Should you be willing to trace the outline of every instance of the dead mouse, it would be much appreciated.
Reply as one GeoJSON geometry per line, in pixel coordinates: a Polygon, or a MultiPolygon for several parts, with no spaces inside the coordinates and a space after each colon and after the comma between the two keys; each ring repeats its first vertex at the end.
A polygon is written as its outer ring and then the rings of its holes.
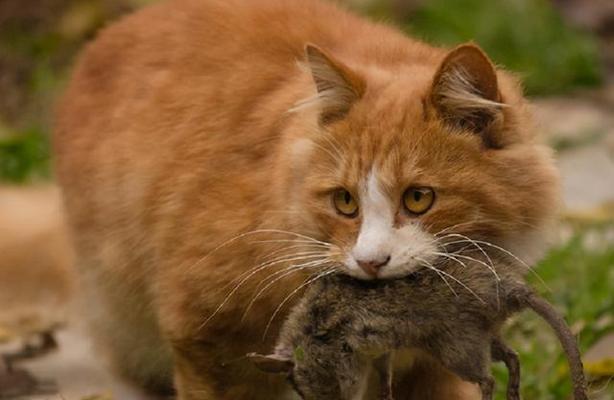
{"type": "Polygon", "coordinates": [[[341,274],[323,278],[310,287],[284,323],[273,355],[247,355],[257,367],[267,372],[286,373],[297,392],[305,399],[331,400],[362,399],[369,370],[374,367],[379,373],[382,399],[392,399],[391,386],[392,375],[390,359],[395,350],[415,349],[425,352],[463,379],[478,384],[482,391],[482,399],[489,400],[493,397],[494,382],[490,370],[491,361],[504,361],[510,373],[507,394],[508,400],[519,400],[519,364],[516,354],[498,338],[503,323],[513,314],[525,308],[532,309],[550,324],[562,344],[569,362],[576,400],[587,400],[586,387],[580,354],[573,336],[564,320],[551,305],[534,293],[519,276],[510,272],[512,268],[497,266],[498,278],[482,265],[468,262],[463,266],[445,262],[437,267],[446,274],[434,273],[432,269],[422,270],[402,279],[392,280],[360,281],[341,274]]]}

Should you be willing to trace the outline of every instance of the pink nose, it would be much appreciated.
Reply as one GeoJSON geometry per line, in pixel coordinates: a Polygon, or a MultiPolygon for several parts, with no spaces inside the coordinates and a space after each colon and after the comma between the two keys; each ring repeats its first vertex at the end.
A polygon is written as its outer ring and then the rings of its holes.
{"type": "Polygon", "coordinates": [[[387,256],[384,258],[368,260],[361,260],[357,259],[356,261],[358,265],[362,268],[364,272],[373,277],[377,276],[380,269],[389,263],[391,256],[387,256]]]}

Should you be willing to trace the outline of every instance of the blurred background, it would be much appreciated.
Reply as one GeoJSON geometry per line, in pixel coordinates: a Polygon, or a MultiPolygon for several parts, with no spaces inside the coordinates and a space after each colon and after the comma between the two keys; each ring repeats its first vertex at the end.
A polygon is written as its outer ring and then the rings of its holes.
{"type": "MultiPolygon", "coordinates": [[[[527,93],[533,100],[542,138],[554,149],[563,178],[565,210],[553,249],[535,269],[545,283],[532,276],[530,281],[572,321],[592,384],[593,399],[614,399],[614,296],[614,0],[345,0],[346,5],[375,19],[395,24],[410,35],[435,44],[454,45],[472,39],[484,48],[496,63],[522,76],[527,93]]],[[[11,353],[25,342],[40,341],[40,332],[54,331],[68,323],[74,282],[61,278],[73,259],[65,236],[57,189],[54,185],[48,144],[54,103],[67,78],[77,52],[107,23],[152,1],[144,0],[0,0],[0,352],[11,353]]],[[[83,336],[74,329],[60,329],[58,351],[21,363],[40,380],[53,380],[57,386],[28,381],[30,392],[58,392],[62,399],[130,398],[93,357],[83,336]]],[[[570,387],[566,366],[557,341],[542,322],[525,313],[512,321],[505,333],[511,345],[520,352],[523,372],[522,384],[524,399],[565,399],[570,387]]],[[[495,371],[502,389],[507,374],[498,366],[495,371]]],[[[4,395],[0,376],[0,399],[4,395]]]]}

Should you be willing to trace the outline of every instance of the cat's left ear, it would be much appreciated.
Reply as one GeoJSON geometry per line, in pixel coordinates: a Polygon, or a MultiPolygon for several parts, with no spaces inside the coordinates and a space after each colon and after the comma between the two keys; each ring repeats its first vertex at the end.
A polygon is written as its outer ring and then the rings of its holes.
{"type": "Polygon", "coordinates": [[[250,353],[246,355],[247,359],[251,361],[257,368],[264,372],[271,373],[275,373],[290,374],[294,367],[294,363],[291,359],[277,354],[263,355],[255,353],[250,353]]]}
{"type": "Polygon", "coordinates": [[[311,44],[305,45],[306,63],[311,73],[318,95],[318,103],[320,107],[320,123],[325,125],[342,118],[347,114],[355,102],[361,98],[364,93],[366,85],[363,79],[351,69],[320,48],[311,44]]]}
{"type": "Polygon", "coordinates": [[[454,127],[471,131],[482,136],[486,145],[490,147],[498,147],[490,138],[488,130],[501,115],[504,105],[501,101],[496,70],[493,64],[483,51],[477,46],[473,44],[465,44],[457,47],[449,52],[442,62],[434,78],[428,101],[435,109],[439,117],[454,127]]]}

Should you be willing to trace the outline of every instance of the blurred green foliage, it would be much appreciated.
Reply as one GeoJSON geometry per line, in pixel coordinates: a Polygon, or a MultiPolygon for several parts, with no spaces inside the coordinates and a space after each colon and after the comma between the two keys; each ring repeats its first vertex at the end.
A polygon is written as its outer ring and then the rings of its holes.
{"type": "MultiPolygon", "coordinates": [[[[536,273],[528,276],[530,283],[545,297],[561,310],[577,335],[581,351],[586,352],[590,346],[603,336],[614,331],[614,296],[612,296],[612,286],[614,282],[614,248],[606,246],[590,246],[590,236],[599,236],[595,230],[590,234],[578,234],[566,244],[551,251],[548,255],[535,269],[536,273]],[[546,288],[536,274],[549,286],[546,288]]],[[[504,329],[506,339],[509,345],[519,353],[522,373],[521,385],[523,398],[545,400],[566,399],[571,392],[571,381],[568,372],[567,361],[557,338],[546,323],[530,311],[526,311],[514,319],[510,326],[504,329]]],[[[505,399],[505,386],[507,379],[507,371],[502,365],[495,365],[495,374],[497,381],[497,399],[505,399]]],[[[614,399],[614,385],[603,388],[602,398],[614,399]]]]}
{"type": "Polygon", "coordinates": [[[44,134],[38,129],[31,129],[21,134],[6,139],[0,140],[0,177],[5,180],[13,182],[24,182],[49,177],[49,164],[50,156],[49,151],[48,136],[44,134]]]}
{"type": "MultiPolygon", "coordinates": [[[[35,2],[4,0],[0,5],[0,92],[0,124],[9,128],[0,129],[1,165],[0,180],[22,181],[46,175],[47,163],[40,162],[39,156],[23,149],[44,148],[47,142],[52,105],[67,75],[75,54],[82,46],[106,22],[152,0],[39,0],[35,2]]],[[[457,0],[427,0],[402,24],[410,34],[436,43],[452,45],[469,40],[475,40],[491,55],[494,60],[524,77],[529,94],[559,93],[579,86],[594,85],[600,81],[599,65],[595,43],[588,35],[574,31],[565,25],[547,0],[457,0]]],[[[372,10],[376,16],[390,15],[390,0],[377,0],[372,10]]]]}
{"type": "Polygon", "coordinates": [[[49,138],[53,105],[68,75],[75,56],[85,43],[107,22],[140,5],[141,0],[39,0],[35,1],[2,0],[0,6],[0,181],[23,182],[49,177],[49,138]]]}
{"type": "Polygon", "coordinates": [[[548,0],[426,0],[403,25],[410,34],[438,44],[453,45],[472,40],[482,46],[495,62],[512,71],[519,73],[523,79],[528,93],[535,95],[560,93],[579,86],[595,86],[601,82],[601,69],[597,46],[594,39],[587,34],[576,31],[567,26],[548,0]]]}

